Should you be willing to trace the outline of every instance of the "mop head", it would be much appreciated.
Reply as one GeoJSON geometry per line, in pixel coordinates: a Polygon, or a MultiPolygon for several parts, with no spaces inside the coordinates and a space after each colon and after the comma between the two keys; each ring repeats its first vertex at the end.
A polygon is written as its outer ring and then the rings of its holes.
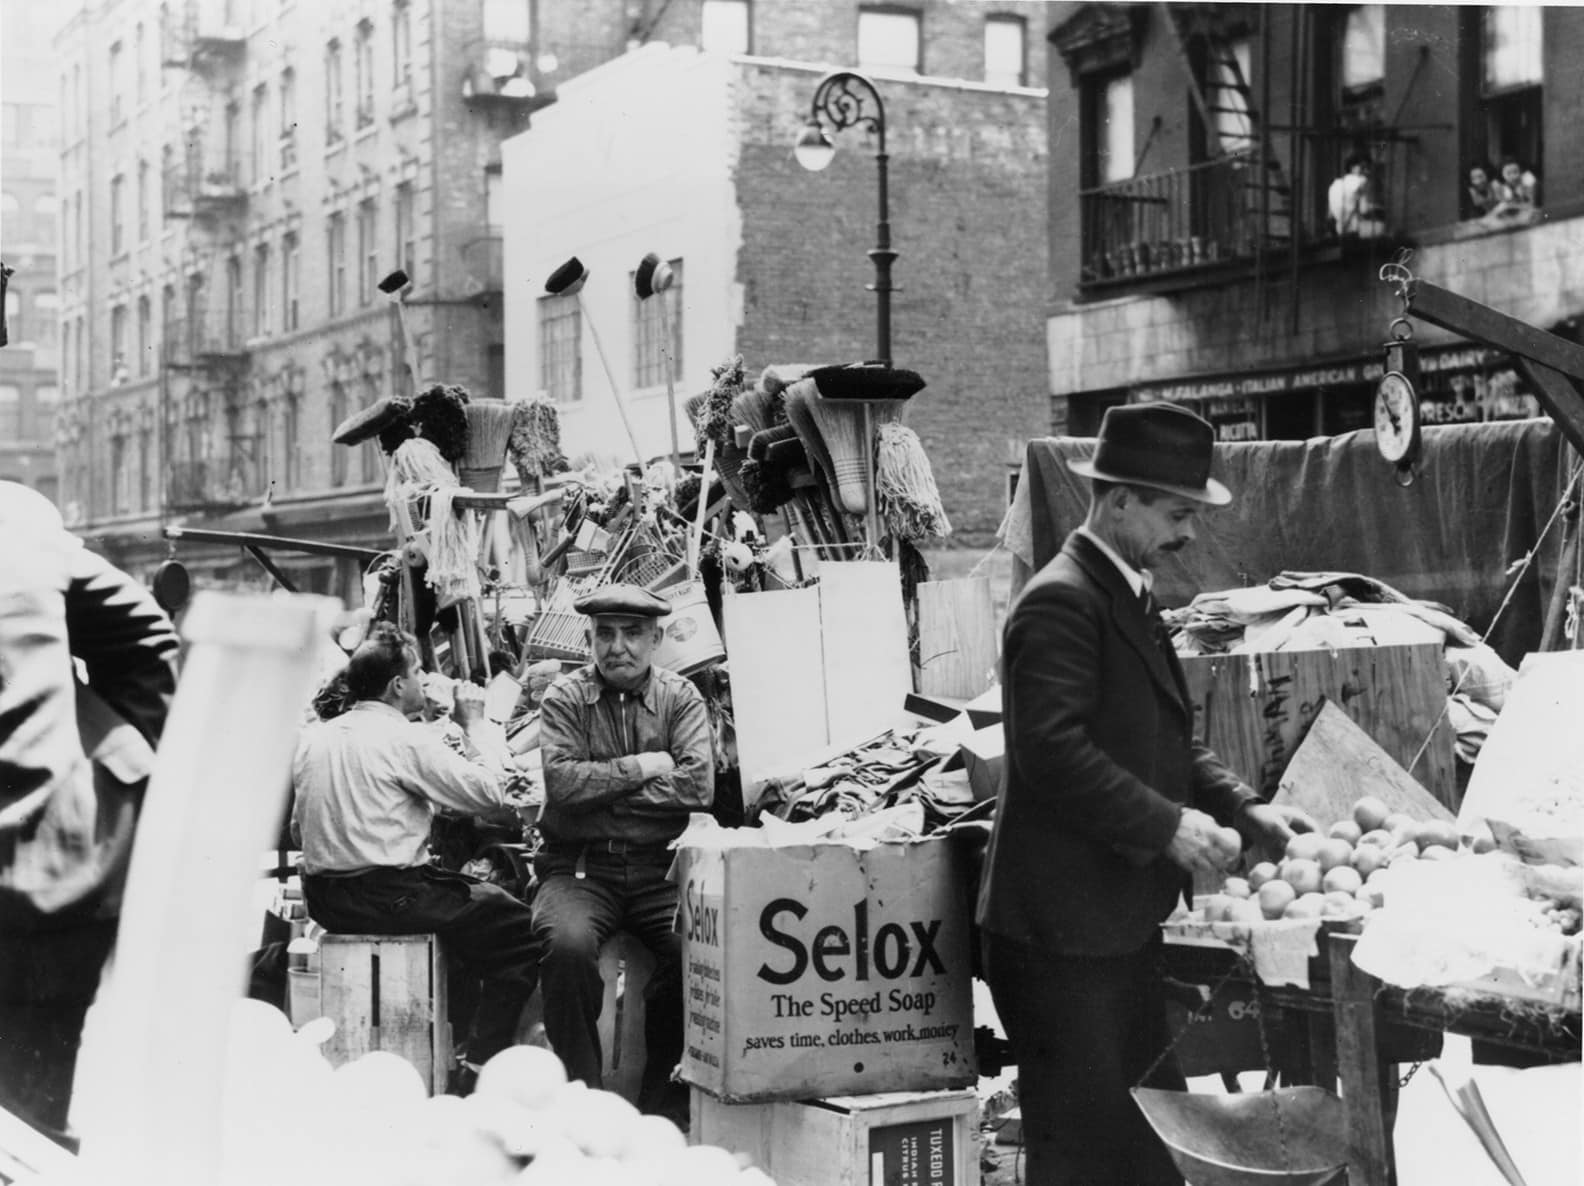
{"type": "Polygon", "coordinates": [[[458,484],[456,473],[433,442],[421,437],[411,437],[399,445],[392,455],[383,498],[391,514],[391,530],[400,530],[401,510],[413,501],[439,488],[455,488],[458,484]]]}
{"type": "Polygon", "coordinates": [[[469,399],[468,390],[458,385],[436,385],[428,388],[415,397],[409,418],[418,436],[433,442],[447,462],[455,463],[463,459],[468,448],[469,430],[466,409],[469,399]]]}
{"type": "Polygon", "coordinates": [[[465,450],[459,465],[464,485],[480,491],[492,491],[498,488],[500,472],[504,466],[507,448],[516,418],[516,408],[503,399],[480,399],[468,402],[464,407],[467,433],[465,450]]]}
{"type": "Polygon", "coordinates": [[[916,432],[900,423],[891,422],[880,425],[877,432],[875,485],[878,511],[888,534],[895,538],[912,542],[932,536],[945,538],[952,529],[941,501],[928,457],[916,432]]]}
{"type": "Polygon", "coordinates": [[[864,515],[868,510],[867,467],[870,446],[865,436],[862,405],[836,403],[820,399],[813,381],[805,377],[785,392],[788,416],[811,456],[818,460],[843,509],[853,515],[864,515]]]}
{"type": "Polygon", "coordinates": [[[739,353],[711,369],[714,380],[695,419],[698,435],[698,446],[702,450],[708,440],[713,439],[720,450],[732,444],[733,428],[731,412],[733,400],[744,390],[743,357],[739,353]]]}
{"type": "Polygon", "coordinates": [[[435,489],[430,496],[430,534],[426,580],[436,595],[437,608],[442,609],[459,601],[478,598],[482,592],[477,560],[480,542],[478,517],[470,514],[457,515],[452,504],[458,487],[435,489]]]}
{"type": "Polygon", "coordinates": [[[525,489],[533,488],[536,481],[565,471],[570,467],[560,445],[559,413],[554,404],[544,400],[528,400],[513,403],[514,416],[507,447],[509,456],[525,489]]]}

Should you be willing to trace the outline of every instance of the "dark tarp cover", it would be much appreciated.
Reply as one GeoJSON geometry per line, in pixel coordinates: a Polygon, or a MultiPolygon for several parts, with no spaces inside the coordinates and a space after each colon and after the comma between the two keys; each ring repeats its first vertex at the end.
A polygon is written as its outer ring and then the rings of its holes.
{"type": "MultiPolygon", "coordinates": [[[[1196,593],[1260,584],[1282,571],[1340,571],[1375,577],[1410,597],[1439,602],[1484,635],[1512,581],[1507,570],[1530,551],[1556,508],[1576,460],[1553,421],[1531,420],[1427,428],[1417,479],[1404,489],[1377,452],[1371,430],[1308,440],[1216,444],[1213,471],[1235,493],[1232,505],[1201,515],[1198,543],[1169,559],[1157,575],[1157,591],[1166,606],[1185,605],[1196,593]]],[[[1016,497],[1000,535],[1014,554],[1013,596],[1032,573],[1049,561],[1087,512],[1088,482],[1064,463],[1093,455],[1093,438],[1043,438],[1030,441],[1016,497]]],[[[1488,641],[1512,665],[1541,647],[1565,536],[1577,543],[1577,504],[1571,514],[1559,515],[1488,641]]]]}

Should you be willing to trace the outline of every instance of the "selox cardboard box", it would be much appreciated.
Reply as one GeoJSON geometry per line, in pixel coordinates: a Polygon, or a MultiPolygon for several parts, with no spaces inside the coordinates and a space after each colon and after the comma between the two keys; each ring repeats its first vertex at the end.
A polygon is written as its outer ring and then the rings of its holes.
{"type": "Polygon", "coordinates": [[[975,1083],[967,902],[962,869],[950,843],[936,839],[859,848],[841,842],[777,847],[684,845],[679,852],[686,1012],[682,1078],[728,1103],[965,1087],[975,1083]]]}

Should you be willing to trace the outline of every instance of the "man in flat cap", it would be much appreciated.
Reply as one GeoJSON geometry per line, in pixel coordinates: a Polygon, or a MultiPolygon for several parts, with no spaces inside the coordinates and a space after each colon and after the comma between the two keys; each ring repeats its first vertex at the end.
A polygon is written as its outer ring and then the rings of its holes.
{"type": "Polygon", "coordinates": [[[1183,1078],[1169,1050],[1159,928],[1198,872],[1219,872],[1234,858],[1216,840],[1219,825],[1236,826],[1245,844],[1279,852],[1295,830],[1313,828],[1305,816],[1267,804],[1193,736],[1193,712],[1182,670],[1153,604],[1152,569],[1195,539],[1199,511],[1230,502],[1231,493],[1210,475],[1215,433],[1205,420],[1173,404],[1145,404],[1108,409],[1093,458],[1068,464],[1093,483],[1087,519],[1025,589],[1008,616],[1002,654],[1006,764],[978,906],[985,978],[1018,1063],[1028,1186],[1180,1186],[1182,1177],[1128,1095],[1134,1085],[1183,1089],[1183,1078]]]}
{"type": "Polygon", "coordinates": [[[541,735],[546,801],[539,823],[544,842],[536,859],[535,931],[542,945],[541,984],[547,1037],[571,1077],[602,1088],[602,1051],[597,1025],[604,992],[598,964],[601,945],[617,930],[628,930],[652,952],[656,965],[645,992],[646,1058],[638,1105],[687,1126],[687,1091],[669,1079],[681,1053],[684,1026],[680,938],[673,929],[678,889],[667,878],[671,842],[683,831],[691,812],[709,810],[713,799],[712,738],[703,697],[687,679],[652,664],[664,617],[673,609],[667,600],[634,585],[611,585],[579,599],[574,608],[587,615],[594,662],[559,678],[541,703],[541,735]]]}

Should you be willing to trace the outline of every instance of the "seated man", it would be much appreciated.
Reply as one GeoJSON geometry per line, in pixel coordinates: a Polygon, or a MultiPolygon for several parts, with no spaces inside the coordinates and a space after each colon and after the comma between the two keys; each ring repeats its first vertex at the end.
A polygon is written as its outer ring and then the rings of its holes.
{"type": "Polygon", "coordinates": [[[528,906],[498,887],[429,864],[428,840],[436,806],[476,815],[516,819],[503,794],[506,757],[501,736],[483,717],[483,689],[466,683],[457,688],[455,717],[482,761],[472,762],[451,749],[436,731],[407,719],[426,705],[415,639],[387,624],[379,624],[352,654],[344,677],[351,706],[341,715],[306,727],[294,760],[293,832],[301,837],[303,892],[310,917],[333,933],[396,935],[434,933],[443,938],[447,954],[461,970],[483,982],[465,1049],[467,1061],[477,1067],[514,1040],[520,1015],[537,982],[538,953],[528,906]]]}
{"type": "Polygon", "coordinates": [[[543,946],[542,985],[546,1034],[572,1077],[602,1088],[602,1053],[597,1026],[604,991],[597,960],[601,946],[617,929],[632,932],[653,954],[657,963],[646,991],[646,1061],[638,1106],[686,1125],[687,1094],[669,1078],[680,1057],[684,1027],[679,935],[673,930],[678,888],[667,877],[671,843],[683,830],[691,812],[709,810],[713,796],[712,742],[706,706],[691,682],[651,663],[662,632],[656,620],[672,610],[667,601],[633,585],[613,585],[579,599],[574,606],[589,617],[594,662],[558,679],[540,705],[546,801],[539,825],[544,841],[536,862],[535,930],[543,946]]]}

